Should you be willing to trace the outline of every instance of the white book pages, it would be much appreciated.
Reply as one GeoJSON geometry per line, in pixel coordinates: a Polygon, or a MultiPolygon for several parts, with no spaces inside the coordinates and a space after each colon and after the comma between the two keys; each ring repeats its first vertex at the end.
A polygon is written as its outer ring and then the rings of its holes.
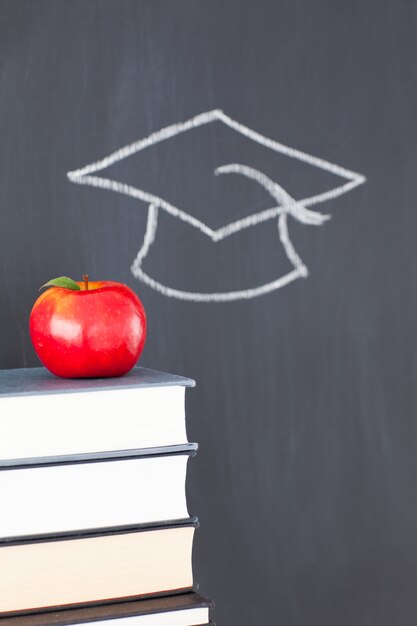
{"type": "Polygon", "coordinates": [[[184,402],[185,387],[181,386],[164,387],[132,388],[73,393],[24,396],[8,396],[0,398],[0,461],[4,460],[102,452],[176,445],[187,443],[184,402]]]}
{"type": "Polygon", "coordinates": [[[208,624],[209,620],[209,609],[205,607],[168,612],[107,620],[92,622],[85,622],[84,626],[92,625],[93,626],[198,626],[208,624]]]}
{"type": "Polygon", "coordinates": [[[188,454],[147,457],[123,460],[12,469],[0,471],[0,500],[1,504],[0,527],[0,538],[110,527],[141,524],[188,518],[185,489],[188,454]]]}

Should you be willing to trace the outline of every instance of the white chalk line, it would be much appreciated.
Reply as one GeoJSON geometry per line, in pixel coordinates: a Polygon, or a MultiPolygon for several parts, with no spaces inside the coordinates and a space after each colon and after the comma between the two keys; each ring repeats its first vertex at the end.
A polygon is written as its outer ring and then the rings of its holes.
{"type": "Polygon", "coordinates": [[[150,287],[166,296],[184,300],[199,302],[222,302],[253,298],[273,291],[298,278],[308,276],[308,271],[289,238],[287,219],[287,214],[304,224],[315,225],[322,225],[330,216],[305,208],[336,198],[364,183],[367,179],[362,175],[309,154],[282,144],[260,134],[232,119],[218,108],[193,117],[183,122],[170,125],[142,139],[115,151],[106,157],[67,174],[69,180],[75,183],[109,190],[149,203],[147,225],[143,243],[131,267],[132,273],[150,287]],[[99,176],[90,176],[146,148],[213,121],[219,121],[244,136],[274,151],[299,160],[346,179],[348,182],[329,190],[298,201],[293,198],[278,184],[256,169],[239,163],[233,163],[217,167],[214,174],[239,174],[256,182],[268,192],[278,205],[240,219],[216,230],[162,198],[139,188],[99,176]],[[230,292],[208,293],[183,291],[166,286],[153,279],[142,270],[142,264],[155,240],[159,208],[200,230],[214,242],[220,241],[226,237],[278,216],[278,233],[286,255],[294,270],[276,280],[254,288],[230,292]]]}
{"type": "Polygon", "coordinates": [[[227,116],[222,110],[216,110],[216,118],[222,121],[228,126],[243,135],[264,146],[289,157],[294,158],[344,178],[351,179],[355,179],[359,177],[365,179],[362,175],[332,163],[320,158],[290,147],[262,135],[227,116]]]}
{"type": "Polygon", "coordinates": [[[157,281],[148,275],[138,266],[132,265],[131,270],[133,275],[153,289],[165,296],[172,297],[183,301],[202,302],[228,302],[245,299],[249,299],[264,295],[284,286],[297,279],[305,275],[298,268],[276,280],[258,287],[238,291],[213,293],[195,292],[185,291],[169,287],[157,281]]]}
{"type": "Polygon", "coordinates": [[[233,173],[244,176],[256,182],[261,186],[281,205],[286,207],[287,212],[300,222],[305,224],[316,225],[320,225],[331,217],[328,215],[323,215],[317,212],[307,210],[300,201],[297,201],[288,194],[285,189],[258,170],[252,167],[236,163],[233,163],[216,168],[215,174],[228,174],[233,173]]]}
{"type": "Polygon", "coordinates": [[[155,239],[157,224],[158,213],[158,209],[154,205],[150,205],[148,211],[147,225],[144,238],[143,243],[133,263],[132,267],[140,267],[143,260],[147,255],[151,246],[155,239]]]}
{"type": "MultiPolygon", "coordinates": [[[[219,241],[230,235],[278,216],[283,210],[282,206],[269,208],[236,221],[218,229],[212,229],[201,221],[162,198],[139,188],[99,176],[89,176],[76,177],[70,172],[67,177],[74,183],[109,190],[152,204],[198,229],[215,242],[219,241]]],[[[285,206],[294,210],[294,218],[298,207],[307,207],[330,200],[346,193],[363,182],[355,180],[323,193],[308,197],[298,201],[294,199],[285,206]]],[[[331,216],[324,215],[325,220],[331,216]]],[[[218,170],[227,166],[215,169],[220,174],[218,170]]],[[[240,164],[230,164],[236,167],[240,164]]],[[[273,184],[278,187],[277,182],[273,184]]],[[[320,212],[315,214],[321,216],[320,212]]],[[[247,166],[240,166],[246,168],[247,166]]]]}
{"type": "Polygon", "coordinates": [[[308,269],[303,263],[301,258],[295,250],[289,237],[287,221],[287,215],[284,213],[282,213],[279,218],[278,223],[278,227],[279,237],[281,242],[283,246],[287,257],[291,264],[299,271],[300,277],[308,277],[308,269]]]}
{"type": "Polygon", "coordinates": [[[173,137],[179,134],[214,121],[220,119],[221,110],[213,110],[198,115],[184,122],[173,124],[151,134],[147,137],[127,145],[115,151],[106,157],[67,174],[68,176],[79,177],[95,172],[99,171],[144,149],[151,146],[173,137]]]}
{"type": "Polygon", "coordinates": [[[215,109],[195,116],[183,122],[172,124],[151,134],[147,137],[127,145],[117,150],[100,160],[68,173],[78,177],[99,171],[144,149],[197,127],[216,121],[220,121],[237,132],[266,147],[289,157],[297,159],[334,174],[352,180],[358,178],[365,180],[362,175],[302,151],[290,147],[269,138],[255,131],[232,119],[220,109],[215,109]]]}
{"type": "Polygon", "coordinates": [[[239,291],[210,293],[185,291],[166,286],[149,276],[142,268],[142,264],[148,253],[155,239],[158,217],[158,210],[152,203],[148,209],[147,225],[142,245],[131,267],[132,274],[153,289],[168,297],[174,297],[180,300],[198,302],[222,302],[253,298],[268,293],[285,285],[299,278],[308,276],[308,270],[294,249],[288,235],[286,211],[281,214],[278,225],[280,239],[288,259],[294,265],[294,270],[278,279],[258,287],[239,291]]]}
{"type": "Polygon", "coordinates": [[[153,204],[195,227],[215,241],[219,241],[230,234],[274,217],[270,209],[253,215],[218,229],[212,229],[204,223],[160,197],[139,188],[102,177],[86,176],[91,173],[100,171],[144,149],[192,129],[219,120],[237,132],[274,151],[310,164],[342,177],[347,178],[349,182],[320,194],[315,195],[297,202],[301,205],[309,206],[336,198],[366,181],[365,177],[361,175],[304,152],[292,148],[268,138],[237,122],[225,114],[219,108],[195,116],[184,122],[173,124],[151,134],[145,138],[125,146],[106,157],[67,174],[68,178],[74,183],[83,184],[110,190],[153,204]]]}
{"type": "Polygon", "coordinates": [[[281,213],[278,223],[279,237],[289,262],[294,266],[294,270],[280,279],[256,288],[231,292],[206,293],[183,291],[166,286],[152,278],[142,270],[142,262],[146,257],[155,238],[157,223],[157,209],[154,204],[149,205],[147,225],[143,243],[131,267],[132,274],[164,295],[170,297],[197,302],[206,302],[210,301],[217,302],[252,298],[278,288],[299,277],[307,277],[308,270],[295,250],[289,238],[287,223],[287,212],[303,223],[320,224],[328,217],[311,211],[306,211],[303,207],[299,206],[294,210],[295,201],[282,187],[257,170],[253,168],[239,164],[230,164],[216,169],[217,174],[236,173],[252,179],[260,184],[279,202],[285,203],[279,208],[281,213]]]}
{"type": "MultiPolygon", "coordinates": [[[[288,193],[280,186],[254,168],[237,164],[231,164],[217,169],[216,173],[236,173],[253,179],[261,184],[277,201],[289,202],[280,207],[281,214],[278,223],[279,237],[289,262],[294,266],[294,270],[279,279],[255,288],[230,292],[205,293],[185,291],[166,286],[152,278],[142,270],[142,263],[146,257],[155,238],[157,224],[158,210],[153,204],[149,205],[147,224],[143,243],[131,267],[133,275],[144,282],[150,287],[168,297],[197,302],[223,302],[256,297],[277,289],[300,277],[307,277],[308,270],[295,250],[289,238],[287,223],[287,213],[301,221],[307,219],[303,214],[304,208],[298,207],[298,212],[294,212],[294,201],[288,193]]],[[[308,221],[303,223],[320,224],[328,217],[306,210],[308,221]]]]}
{"type": "Polygon", "coordinates": [[[213,239],[214,231],[198,219],[176,207],[162,198],[135,187],[123,183],[97,176],[93,176],[87,175],[80,178],[70,178],[71,181],[78,184],[91,186],[114,191],[121,194],[146,202],[164,210],[169,214],[190,224],[202,232],[209,237],[213,239]]]}

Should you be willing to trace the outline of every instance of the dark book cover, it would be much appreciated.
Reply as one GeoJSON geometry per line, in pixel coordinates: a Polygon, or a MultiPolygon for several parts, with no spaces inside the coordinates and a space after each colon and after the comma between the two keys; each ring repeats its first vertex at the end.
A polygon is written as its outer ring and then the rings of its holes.
{"type": "Polygon", "coordinates": [[[21,396],[49,394],[55,394],[74,393],[104,390],[113,390],[154,387],[177,386],[194,387],[196,382],[191,379],[138,366],[123,376],[111,378],[79,379],[65,379],[56,377],[43,367],[31,368],[21,368],[5,370],[0,370],[0,397],[21,396]]]}
{"type": "Polygon", "coordinates": [[[166,446],[125,450],[107,451],[90,453],[36,457],[32,457],[17,459],[0,459],[0,471],[31,467],[41,467],[61,465],[65,465],[111,461],[172,455],[186,454],[192,457],[196,455],[198,448],[198,443],[186,443],[180,445],[166,446]]]}
{"type": "Polygon", "coordinates": [[[0,549],[7,546],[46,543],[60,541],[67,541],[114,535],[160,530],[188,526],[199,527],[199,522],[197,516],[192,516],[183,520],[170,520],[163,522],[130,525],[126,526],[111,527],[55,533],[31,535],[12,537],[0,538],[0,549]]]}

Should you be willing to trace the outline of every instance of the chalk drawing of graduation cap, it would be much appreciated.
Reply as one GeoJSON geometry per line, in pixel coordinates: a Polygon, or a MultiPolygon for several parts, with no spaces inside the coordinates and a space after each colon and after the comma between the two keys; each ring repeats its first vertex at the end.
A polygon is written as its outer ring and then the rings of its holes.
{"type": "Polygon", "coordinates": [[[185,121],[168,126],[118,150],[106,157],[67,174],[69,180],[74,183],[96,187],[122,194],[146,203],[148,213],[146,229],[142,245],[130,269],[134,276],[163,295],[187,301],[202,302],[224,302],[254,298],[274,291],[301,277],[307,277],[309,271],[289,238],[288,223],[289,216],[302,224],[318,226],[323,224],[330,216],[309,208],[339,197],[367,181],[364,176],[332,163],[277,142],[239,123],[220,110],[216,109],[198,115],[185,121]],[[251,181],[264,190],[270,199],[270,206],[259,211],[253,211],[241,218],[233,220],[217,229],[209,225],[209,219],[199,219],[189,211],[184,210],[169,200],[143,188],[98,175],[103,170],[133,155],[213,122],[219,122],[242,136],[276,154],[280,154],[341,178],[342,183],[325,191],[300,199],[295,199],[275,180],[262,171],[245,163],[235,162],[220,165],[214,170],[215,175],[236,175],[251,181]],[[200,292],[180,290],[161,283],[143,270],[143,263],[156,239],[159,211],[163,211],[200,231],[215,243],[269,220],[277,220],[277,243],[282,246],[291,267],[290,271],[264,284],[246,289],[218,292],[200,292]]]}

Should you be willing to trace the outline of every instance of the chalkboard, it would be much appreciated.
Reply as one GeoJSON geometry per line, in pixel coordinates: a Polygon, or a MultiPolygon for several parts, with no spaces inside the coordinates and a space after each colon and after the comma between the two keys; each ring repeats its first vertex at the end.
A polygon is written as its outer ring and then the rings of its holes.
{"type": "Polygon", "coordinates": [[[138,292],[148,313],[149,338],[140,364],[197,379],[187,401],[190,440],[200,442],[199,454],[189,468],[189,509],[201,518],[195,544],[194,571],[202,592],[215,599],[217,624],[240,625],[337,626],[414,626],[416,620],[417,540],[417,286],[417,151],[416,112],[417,4],[404,0],[360,1],[252,0],[88,0],[0,0],[0,151],[1,368],[38,365],[28,334],[28,317],[40,285],[58,275],[122,281],[138,292]]]}

